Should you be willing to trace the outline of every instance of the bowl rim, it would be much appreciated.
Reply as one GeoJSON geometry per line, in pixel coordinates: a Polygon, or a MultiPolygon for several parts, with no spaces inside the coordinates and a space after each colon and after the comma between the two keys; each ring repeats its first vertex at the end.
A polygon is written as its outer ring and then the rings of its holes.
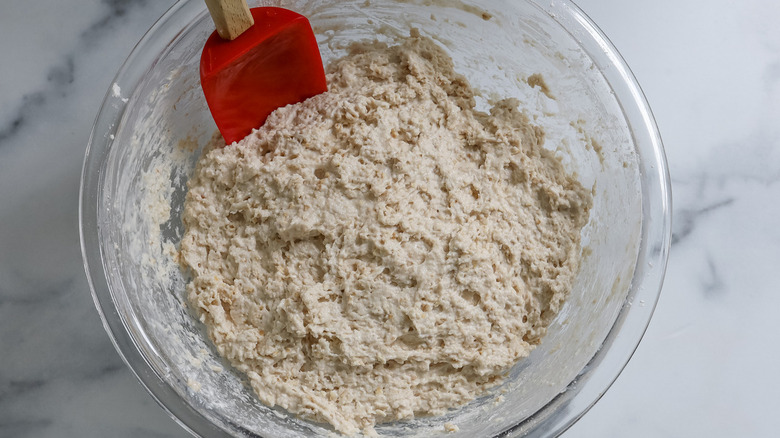
{"type": "MultiPolygon", "coordinates": [[[[599,67],[612,66],[607,73],[600,68],[622,109],[631,130],[639,160],[643,212],[640,244],[630,288],[622,307],[606,338],[594,356],[571,383],[553,400],[519,424],[500,433],[500,437],[537,436],[559,436],[586,413],[606,392],[618,377],[636,351],[653,315],[663,283],[671,242],[671,182],[660,133],[646,98],[628,65],[608,38],[584,12],[571,1],[546,2],[525,0],[555,20],[599,67]],[[645,214],[656,209],[659,215],[645,214]]],[[[100,188],[105,176],[104,167],[116,133],[129,101],[121,96],[121,90],[134,90],[158,54],[150,49],[153,40],[173,42],[181,29],[206,11],[204,3],[178,0],[150,28],[135,46],[116,74],[104,98],[90,133],[83,162],[79,193],[79,232],[83,264],[95,306],[114,348],[145,389],[173,420],[194,436],[231,437],[228,432],[218,427],[180,397],[174,389],[155,369],[137,346],[116,306],[107,280],[108,268],[103,255],[99,229],[100,188]]]]}
{"type": "Polygon", "coordinates": [[[671,181],[661,135],[646,97],[628,64],[606,35],[586,13],[570,0],[546,3],[536,0],[528,0],[549,15],[562,26],[594,62],[611,88],[629,125],[638,157],[643,211],[639,249],[629,290],[622,307],[609,332],[594,356],[564,391],[527,419],[499,436],[504,437],[535,437],[558,436],[567,430],[596,404],[617,379],[636,351],[648,327],[661,293],[671,245],[672,229],[672,200],[671,181]],[[658,209],[658,215],[648,214],[654,208],[658,209]]]}
{"type": "Polygon", "coordinates": [[[178,424],[194,436],[232,437],[228,433],[220,429],[190,405],[184,402],[176,392],[155,369],[137,346],[116,306],[107,279],[108,270],[100,241],[99,216],[100,188],[105,178],[104,170],[114,138],[129,102],[128,97],[123,97],[122,90],[134,90],[154,63],[157,56],[149,47],[153,36],[171,42],[175,40],[180,28],[205,11],[205,3],[201,9],[196,1],[178,0],[147,30],[120,67],[104,97],[89,136],[83,162],[79,193],[79,234],[83,263],[93,300],[104,328],[116,351],[136,378],[162,409],[178,424]],[[142,69],[134,68],[141,64],[142,69]]]}

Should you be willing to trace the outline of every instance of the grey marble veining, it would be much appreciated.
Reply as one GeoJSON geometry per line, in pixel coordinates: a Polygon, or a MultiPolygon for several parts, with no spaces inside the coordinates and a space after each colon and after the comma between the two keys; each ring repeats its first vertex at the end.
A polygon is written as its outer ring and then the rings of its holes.
{"type": "Polygon", "coordinates": [[[78,240],[77,205],[80,168],[89,132],[101,100],[117,69],[141,35],[173,2],[80,0],[65,2],[14,2],[3,5],[0,14],[0,50],[2,54],[0,97],[0,309],[0,437],[55,437],[152,436],[179,437],[188,435],[163,412],[136,381],[112,347],[92,303],[82,265],[78,240]]]}
{"type": "MultiPolygon", "coordinates": [[[[648,97],[663,135],[672,175],[674,200],[674,239],[665,287],[644,341],[620,377],[598,404],[563,436],[567,437],[771,437],[780,429],[777,370],[780,366],[780,297],[777,274],[780,263],[780,28],[780,3],[771,0],[626,2],[618,0],[581,0],[577,3],[600,25],[629,63],[648,97]]],[[[0,123],[0,437],[182,437],[189,436],[154,403],[114,351],[92,302],[82,266],[78,240],[77,198],[81,164],[91,125],[116,70],[141,36],[174,0],[44,0],[36,2],[7,2],[0,7],[0,123]]]]}
{"type": "MultiPolygon", "coordinates": [[[[31,4],[27,2],[15,2],[3,7],[3,29],[8,35],[15,34],[16,38],[5,38],[6,62],[2,72],[5,78],[21,78],[25,80],[13,82],[14,87],[4,86],[4,101],[0,131],[0,142],[5,142],[34,119],[36,110],[68,96],[76,79],[76,61],[95,50],[100,41],[116,38],[111,32],[124,23],[134,8],[140,9],[146,6],[146,1],[107,0],[102,2],[90,1],[69,2],[65,5],[49,4],[31,4]],[[82,20],[71,20],[75,15],[82,20]],[[41,75],[44,83],[38,83],[41,75]],[[26,40],[32,32],[33,37],[26,40]],[[85,17],[90,17],[83,23],[85,17]]],[[[79,62],[79,68],[89,67],[79,62]]]]}
{"type": "Polygon", "coordinates": [[[780,420],[774,413],[780,405],[776,398],[780,385],[773,376],[780,365],[780,354],[774,346],[780,341],[778,266],[780,262],[780,230],[778,223],[780,192],[780,28],[776,25],[780,4],[771,1],[717,2],[653,2],[583,1],[577,2],[597,21],[627,59],[649,99],[664,138],[672,178],[674,202],[672,250],[663,293],[647,333],[631,362],[602,400],[571,429],[565,436],[636,437],[742,436],[761,437],[777,436],[780,420]]]}

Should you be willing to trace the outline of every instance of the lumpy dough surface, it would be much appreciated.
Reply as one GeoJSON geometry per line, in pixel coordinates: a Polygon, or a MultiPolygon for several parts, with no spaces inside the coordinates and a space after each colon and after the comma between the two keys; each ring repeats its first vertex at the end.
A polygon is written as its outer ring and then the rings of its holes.
{"type": "Polygon", "coordinates": [[[500,382],[504,374],[539,343],[568,294],[579,265],[581,229],[587,221],[592,197],[543,145],[544,131],[530,123],[513,98],[498,102],[488,114],[475,110],[474,92],[464,77],[454,72],[451,59],[433,41],[414,32],[395,46],[373,43],[352,46],[348,55],[328,66],[329,92],[275,111],[264,125],[239,143],[205,150],[191,179],[185,207],[181,255],[192,276],[187,292],[219,353],[245,374],[260,399],[306,418],[330,423],[342,434],[371,433],[376,423],[440,413],[468,402],[500,382]]]}

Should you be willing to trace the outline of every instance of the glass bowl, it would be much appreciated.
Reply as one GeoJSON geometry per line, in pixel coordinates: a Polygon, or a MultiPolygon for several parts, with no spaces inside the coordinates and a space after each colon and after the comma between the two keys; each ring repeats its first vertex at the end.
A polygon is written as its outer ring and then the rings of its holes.
{"type": "MultiPolygon", "coordinates": [[[[645,98],[624,61],[593,22],[570,1],[473,1],[387,0],[307,1],[256,1],[249,4],[283,6],[305,14],[312,22],[325,63],[344,53],[349,42],[374,38],[390,42],[414,28],[434,39],[451,54],[457,67],[479,91],[478,106],[485,110],[494,98],[517,97],[533,121],[548,131],[545,146],[555,151],[586,187],[593,187],[594,203],[588,225],[583,231],[583,261],[571,295],[539,347],[512,369],[503,384],[469,404],[436,417],[378,425],[377,431],[381,436],[427,437],[455,424],[458,430],[447,436],[554,436],[563,432],[603,395],[633,354],[649,322],[661,288],[670,242],[670,184],[660,137],[645,98]],[[548,90],[529,77],[541,73],[548,90]]],[[[199,53],[213,26],[202,1],[178,1],[145,35],[120,69],[99,111],[85,156],[80,195],[80,229],[84,262],[92,293],[106,329],[120,355],[160,405],[185,428],[197,436],[276,437],[329,435],[331,427],[306,421],[260,403],[239,375],[217,355],[202,326],[186,304],[185,283],[177,261],[177,246],[182,233],[181,215],[187,180],[202,149],[216,130],[200,90],[198,72],[199,53]]]]}

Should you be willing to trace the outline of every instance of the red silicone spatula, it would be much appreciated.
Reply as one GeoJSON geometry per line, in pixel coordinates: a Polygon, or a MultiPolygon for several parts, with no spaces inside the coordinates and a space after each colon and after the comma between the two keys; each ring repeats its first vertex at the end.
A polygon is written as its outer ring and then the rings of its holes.
{"type": "Polygon", "coordinates": [[[261,126],[269,114],[279,107],[299,102],[326,91],[327,86],[321,58],[315,37],[307,18],[290,10],[274,7],[249,8],[244,0],[205,0],[217,29],[208,39],[202,52],[200,68],[201,85],[213,117],[226,143],[230,144],[247,136],[253,129],[261,126]]]}

